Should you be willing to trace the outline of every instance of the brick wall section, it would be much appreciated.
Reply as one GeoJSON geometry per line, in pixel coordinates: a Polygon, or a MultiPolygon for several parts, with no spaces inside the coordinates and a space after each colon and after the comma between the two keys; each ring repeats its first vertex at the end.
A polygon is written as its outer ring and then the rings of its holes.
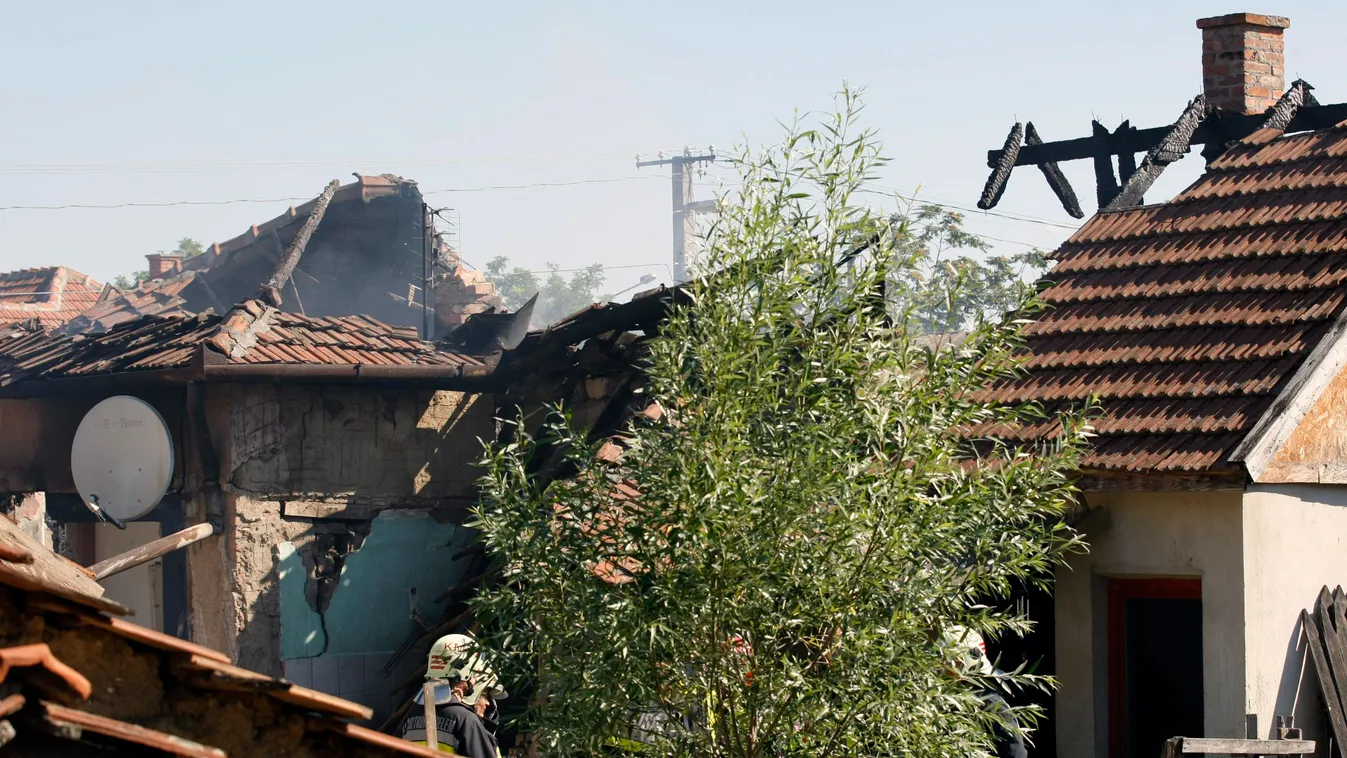
{"type": "Polygon", "coordinates": [[[1289,18],[1243,13],[1224,16],[1200,19],[1196,22],[1203,35],[1202,59],[1204,92],[1211,105],[1220,110],[1251,114],[1264,112],[1274,104],[1285,89],[1283,31],[1290,26],[1289,18]]]}
{"type": "Polygon", "coordinates": [[[437,325],[437,336],[442,337],[461,325],[470,314],[504,310],[504,304],[495,287],[480,271],[459,265],[454,272],[439,279],[435,285],[434,301],[437,325]]]}

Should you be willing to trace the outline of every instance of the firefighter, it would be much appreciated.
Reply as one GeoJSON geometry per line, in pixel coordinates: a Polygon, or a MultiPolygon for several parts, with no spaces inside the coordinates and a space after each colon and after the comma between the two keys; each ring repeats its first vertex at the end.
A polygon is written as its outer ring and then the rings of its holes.
{"type": "MultiPolygon", "coordinates": [[[[495,702],[507,697],[507,693],[499,684],[496,676],[481,654],[475,651],[475,642],[467,635],[451,634],[438,639],[429,652],[426,676],[427,682],[434,683],[434,689],[437,739],[440,751],[458,754],[467,758],[501,758],[495,732],[495,702]]],[[[402,724],[402,739],[423,745],[427,743],[423,693],[417,693],[415,702],[423,707],[406,716],[402,724]]]]}
{"type": "Polygon", "coordinates": [[[1006,674],[995,667],[987,655],[984,641],[980,633],[957,625],[944,634],[944,643],[953,654],[953,667],[955,675],[976,688],[978,696],[986,709],[994,715],[992,736],[997,758],[1027,758],[1027,752],[1019,725],[1008,702],[990,686],[987,680],[1006,678],[1006,674]]]}

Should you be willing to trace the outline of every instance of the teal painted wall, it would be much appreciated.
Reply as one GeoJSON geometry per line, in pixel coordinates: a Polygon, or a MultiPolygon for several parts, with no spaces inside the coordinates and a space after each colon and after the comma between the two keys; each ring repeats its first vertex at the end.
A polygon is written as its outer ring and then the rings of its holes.
{"type": "MultiPolygon", "coordinates": [[[[359,549],[346,557],[339,582],[326,614],[327,643],[326,656],[393,653],[414,629],[409,614],[409,588],[417,587],[419,612],[432,621],[441,621],[442,605],[434,603],[435,597],[459,581],[464,562],[452,559],[472,542],[473,532],[457,524],[439,524],[429,517],[384,510],[372,523],[370,532],[359,549]]],[[[319,656],[324,650],[323,623],[305,600],[306,571],[292,543],[279,545],[279,569],[282,657],[286,660],[319,656]]]]}

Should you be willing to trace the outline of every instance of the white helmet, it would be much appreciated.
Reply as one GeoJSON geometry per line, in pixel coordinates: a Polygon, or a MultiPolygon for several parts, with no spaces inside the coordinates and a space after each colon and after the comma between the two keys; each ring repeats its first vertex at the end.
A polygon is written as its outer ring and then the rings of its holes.
{"type": "Polygon", "coordinates": [[[984,676],[1005,677],[1005,673],[995,668],[986,652],[985,642],[981,634],[974,630],[959,626],[952,626],[943,635],[944,646],[953,653],[953,666],[961,676],[984,676]]]}
{"type": "Polygon", "coordinates": [[[481,653],[475,650],[476,644],[471,637],[461,634],[449,634],[437,640],[429,651],[426,675],[427,680],[444,680],[451,683],[467,680],[473,686],[461,699],[466,705],[474,705],[483,694],[489,691],[494,699],[505,699],[508,695],[498,682],[498,678],[481,653]]]}

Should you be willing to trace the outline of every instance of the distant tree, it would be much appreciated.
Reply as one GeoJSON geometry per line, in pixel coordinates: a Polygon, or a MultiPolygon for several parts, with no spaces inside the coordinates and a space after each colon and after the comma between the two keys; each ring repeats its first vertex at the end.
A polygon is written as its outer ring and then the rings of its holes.
{"type": "Polygon", "coordinates": [[[537,273],[517,266],[511,267],[508,258],[501,256],[490,260],[485,269],[486,276],[496,287],[507,307],[513,311],[520,307],[535,294],[539,295],[531,323],[538,326],[547,325],[606,297],[600,291],[606,280],[603,266],[597,262],[572,273],[568,281],[558,264],[546,263],[548,272],[545,279],[540,280],[537,273]]]}
{"type": "Polygon", "coordinates": [[[1010,256],[986,256],[992,247],[985,239],[964,230],[964,215],[937,205],[922,204],[897,217],[908,223],[909,236],[896,242],[895,251],[908,262],[891,280],[891,290],[897,311],[908,311],[912,330],[929,333],[948,332],[968,329],[978,317],[999,315],[1016,306],[1030,286],[1028,282],[1036,280],[1047,266],[1042,252],[1036,249],[1010,256]]]}
{"type": "MultiPolygon", "coordinates": [[[[193,238],[184,237],[178,241],[177,246],[173,252],[185,260],[201,255],[204,251],[203,244],[193,238]]],[[[130,289],[136,287],[139,282],[149,279],[149,269],[142,269],[133,272],[128,275],[121,275],[114,279],[113,284],[120,289],[130,289]]]]}

